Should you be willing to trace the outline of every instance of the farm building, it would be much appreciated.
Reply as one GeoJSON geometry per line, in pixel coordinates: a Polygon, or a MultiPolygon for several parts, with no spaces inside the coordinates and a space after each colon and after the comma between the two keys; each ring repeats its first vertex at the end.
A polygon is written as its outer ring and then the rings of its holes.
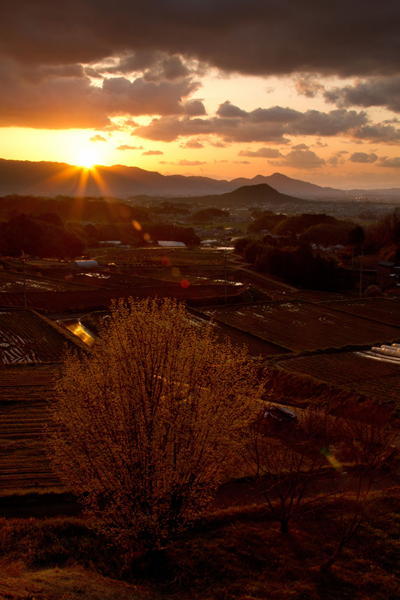
{"type": "Polygon", "coordinates": [[[112,247],[121,247],[122,245],[122,241],[120,240],[103,240],[99,241],[99,246],[112,247]]]}
{"type": "Polygon", "coordinates": [[[84,344],[75,336],[64,330],[35,311],[8,308],[0,310],[0,365],[33,364],[60,362],[67,347],[85,348],[84,344]]]}
{"type": "Polygon", "coordinates": [[[400,271],[400,267],[396,266],[394,262],[385,261],[381,261],[378,265],[377,270],[377,275],[378,285],[383,289],[391,288],[395,286],[399,283],[400,271]]]}

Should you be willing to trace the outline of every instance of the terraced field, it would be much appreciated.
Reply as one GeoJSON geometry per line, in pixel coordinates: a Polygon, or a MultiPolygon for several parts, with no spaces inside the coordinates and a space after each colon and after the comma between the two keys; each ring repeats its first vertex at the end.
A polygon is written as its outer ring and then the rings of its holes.
{"type": "Polygon", "coordinates": [[[369,298],[364,299],[349,301],[330,302],[325,305],[328,307],[346,313],[351,314],[368,319],[377,321],[389,325],[396,326],[400,326],[400,301],[383,298],[369,298]]]}
{"type": "Polygon", "coordinates": [[[120,248],[94,248],[90,250],[91,257],[103,263],[114,262],[121,264],[140,266],[143,265],[161,265],[165,264],[165,259],[175,266],[181,266],[222,265],[224,262],[224,252],[216,248],[164,248],[160,247],[140,248],[120,248]]]}
{"type": "MultiPolygon", "coordinates": [[[[26,296],[28,308],[46,312],[57,312],[98,310],[107,309],[113,299],[131,296],[140,298],[153,297],[171,297],[186,301],[200,302],[204,304],[225,296],[225,286],[219,284],[207,285],[192,285],[184,279],[175,283],[157,281],[152,285],[136,285],[127,283],[124,288],[114,289],[94,289],[89,291],[69,292],[54,292],[50,294],[45,292],[28,292],[26,296]]],[[[24,295],[20,293],[0,293],[0,307],[24,307],[24,295]]],[[[235,285],[227,285],[227,296],[234,297],[242,293],[243,288],[235,285]]]]}
{"type": "Polygon", "coordinates": [[[400,408],[400,365],[384,361],[375,360],[354,352],[336,352],[338,353],[319,354],[310,356],[296,357],[280,361],[277,365],[285,370],[297,374],[308,375],[332,386],[354,391],[359,395],[364,395],[375,400],[380,404],[391,402],[395,406],[400,408]]]}
{"type": "Polygon", "coordinates": [[[380,343],[400,341],[400,328],[360,318],[352,314],[330,310],[323,305],[294,301],[283,303],[265,303],[248,306],[215,308],[204,311],[208,316],[213,316],[217,322],[221,322],[253,335],[267,341],[295,352],[321,350],[351,346],[366,346],[380,343]]]}
{"type": "Polygon", "coordinates": [[[59,486],[59,482],[51,472],[46,453],[45,430],[49,417],[48,411],[53,392],[54,383],[59,373],[59,365],[41,365],[25,366],[6,367],[0,368],[0,495],[14,491],[22,491],[59,486]]]}

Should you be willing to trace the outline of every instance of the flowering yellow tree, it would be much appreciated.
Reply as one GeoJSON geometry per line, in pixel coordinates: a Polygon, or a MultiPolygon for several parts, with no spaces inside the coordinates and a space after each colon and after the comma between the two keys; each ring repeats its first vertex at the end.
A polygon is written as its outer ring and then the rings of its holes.
{"type": "Polygon", "coordinates": [[[67,356],[63,376],[57,387],[57,396],[53,412],[54,432],[51,437],[52,460],[57,472],[68,487],[86,498],[88,510],[97,517],[102,528],[130,545],[155,547],[167,539],[204,508],[217,485],[223,480],[243,441],[243,431],[256,416],[261,389],[256,370],[245,350],[217,341],[212,326],[201,327],[190,319],[184,307],[173,300],[130,300],[114,304],[109,322],[89,356],[67,356]]]}

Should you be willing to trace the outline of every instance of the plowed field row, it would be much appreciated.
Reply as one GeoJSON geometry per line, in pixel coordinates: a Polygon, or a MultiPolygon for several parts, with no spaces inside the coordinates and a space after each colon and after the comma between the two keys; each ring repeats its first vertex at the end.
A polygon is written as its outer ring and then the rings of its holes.
{"type": "Polygon", "coordinates": [[[280,361],[279,366],[290,372],[308,375],[328,384],[355,391],[358,395],[365,395],[374,399],[379,403],[393,402],[395,406],[400,407],[400,367],[392,363],[376,360],[351,352],[321,354],[280,361]]]}
{"type": "Polygon", "coordinates": [[[214,315],[215,319],[277,345],[295,352],[322,350],[333,348],[342,348],[347,346],[370,345],[387,342],[400,341],[400,328],[360,318],[354,315],[329,310],[325,306],[302,302],[288,302],[276,304],[268,303],[260,305],[223,308],[219,308],[205,311],[208,316],[214,315]]]}

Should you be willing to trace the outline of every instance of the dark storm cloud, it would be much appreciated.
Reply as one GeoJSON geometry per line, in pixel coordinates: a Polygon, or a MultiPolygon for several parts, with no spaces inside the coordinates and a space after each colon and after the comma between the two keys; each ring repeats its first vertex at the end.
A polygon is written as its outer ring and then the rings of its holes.
{"type": "Polygon", "coordinates": [[[295,87],[298,93],[305,96],[309,98],[314,98],[318,94],[324,90],[324,86],[319,83],[312,74],[305,74],[298,77],[295,82],[295,87]]]}
{"type": "Polygon", "coordinates": [[[290,125],[290,133],[297,135],[310,135],[333,136],[347,131],[352,128],[362,125],[368,121],[365,112],[348,111],[344,109],[338,109],[326,113],[314,110],[310,110],[305,112],[290,125]]]}
{"type": "Polygon", "coordinates": [[[151,71],[147,71],[145,74],[145,78],[150,79],[161,79],[174,80],[186,77],[190,74],[190,71],[186,65],[184,64],[179,56],[167,56],[162,58],[159,64],[151,71]]]}
{"type": "Polygon", "coordinates": [[[361,127],[354,130],[353,133],[354,138],[361,140],[367,140],[373,142],[396,143],[400,142],[400,130],[392,125],[381,123],[376,124],[366,125],[361,127]]]}
{"type": "Polygon", "coordinates": [[[349,160],[352,162],[361,163],[371,163],[375,162],[378,158],[376,154],[374,153],[355,152],[351,155],[349,160]]]}
{"type": "Polygon", "coordinates": [[[265,142],[288,143],[287,135],[307,135],[330,136],[345,133],[355,128],[359,128],[367,123],[367,117],[365,113],[352,110],[339,109],[326,113],[314,110],[302,112],[282,107],[260,108],[247,112],[225,101],[219,108],[216,117],[205,119],[194,119],[171,117],[163,117],[152,121],[149,125],[137,128],[133,134],[150,139],[166,141],[172,141],[180,137],[198,135],[215,134],[226,141],[235,142],[265,142]]]}
{"type": "Polygon", "coordinates": [[[395,112],[400,112],[400,76],[395,76],[391,77],[374,77],[364,81],[359,81],[353,85],[349,85],[342,87],[336,87],[325,92],[324,96],[327,101],[332,102],[340,106],[360,106],[364,107],[379,106],[383,106],[395,112]]]}
{"type": "Polygon", "coordinates": [[[117,57],[109,64],[96,64],[97,70],[106,75],[115,74],[126,75],[132,73],[143,72],[144,79],[151,81],[158,81],[163,79],[174,80],[187,77],[191,71],[180,56],[176,55],[169,55],[163,52],[148,50],[139,50],[139,51],[117,57]]]}
{"type": "MultiPolygon", "coordinates": [[[[132,81],[124,77],[112,77],[102,80],[98,86],[91,85],[91,81],[81,69],[75,69],[74,65],[25,68],[14,61],[4,60],[0,62],[0,87],[1,91],[0,114],[0,126],[19,126],[57,128],[84,127],[103,128],[109,125],[109,117],[115,115],[170,114],[183,114],[185,110],[183,100],[199,87],[190,77],[176,80],[147,81],[142,77],[138,77],[132,81]]],[[[197,111],[201,108],[197,103],[197,111]]]]}
{"type": "Polygon", "coordinates": [[[306,144],[302,143],[292,146],[293,151],[294,150],[308,150],[309,148],[306,144]]]}
{"type": "Polygon", "coordinates": [[[282,156],[280,151],[272,148],[262,147],[255,151],[247,150],[243,150],[239,152],[239,156],[252,157],[274,158],[278,158],[282,156]]]}
{"type": "Polygon", "coordinates": [[[183,107],[185,113],[189,116],[203,116],[207,114],[206,111],[205,107],[202,101],[197,99],[186,101],[183,107]]]}
{"type": "Polygon", "coordinates": [[[217,135],[226,141],[235,142],[250,142],[255,141],[264,142],[287,143],[288,140],[284,137],[284,126],[280,123],[264,123],[261,127],[259,124],[248,122],[246,119],[238,121],[230,118],[220,118],[216,117],[207,119],[193,118],[177,118],[172,116],[155,119],[148,125],[140,127],[134,130],[133,135],[149,139],[169,142],[175,140],[180,137],[184,137],[213,134],[217,135]]]}
{"type": "Polygon", "coordinates": [[[228,118],[239,118],[247,115],[245,111],[234,105],[229,101],[227,100],[218,107],[217,114],[218,116],[228,118]]]}
{"type": "Polygon", "coordinates": [[[188,141],[182,144],[181,145],[182,148],[193,149],[199,149],[204,148],[204,145],[200,142],[197,140],[188,140],[188,141]]]}
{"type": "Polygon", "coordinates": [[[362,0],[326,2],[310,0],[220,0],[216,3],[209,0],[151,0],[134,2],[127,0],[70,0],[64,3],[51,0],[17,0],[2,7],[0,27],[0,53],[29,63],[60,64],[97,61],[107,56],[125,53],[165,51],[172,54],[181,54],[202,60],[228,71],[258,74],[279,74],[297,71],[335,73],[343,75],[364,74],[388,74],[398,72],[400,63],[400,38],[398,28],[400,7],[397,0],[386,0],[382,3],[362,0]]]}
{"type": "Polygon", "coordinates": [[[139,50],[133,53],[124,53],[113,60],[111,64],[102,65],[102,64],[97,65],[97,68],[104,74],[120,74],[124,75],[133,72],[140,72],[148,70],[152,71],[161,60],[164,54],[160,52],[151,50],[139,50]]]}
{"type": "Polygon", "coordinates": [[[285,155],[284,159],[278,162],[274,162],[274,164],[279,166],[290,167],[298,169],[310,169],[319,168],[326,164],[324,159],[315,154],[313,151],[307,150],[293,150],[286,155],[285,155]]]}
{"type": "Polygon", "coordinates": [[[379,164],[379,166],[383,167],[392,168],[400,168],[400,157],[395,157],[391,158],[384,158],[379,164]]]}
{"type": "Polygon", "coordinates": [[[326,160],[326,164],[330,165],[328,166],[336,167],[340,165],[344,164],[345,160],[343,156],[343,154],[344,154],[348,153],[343,151],[338,151],[326,160]]]}

